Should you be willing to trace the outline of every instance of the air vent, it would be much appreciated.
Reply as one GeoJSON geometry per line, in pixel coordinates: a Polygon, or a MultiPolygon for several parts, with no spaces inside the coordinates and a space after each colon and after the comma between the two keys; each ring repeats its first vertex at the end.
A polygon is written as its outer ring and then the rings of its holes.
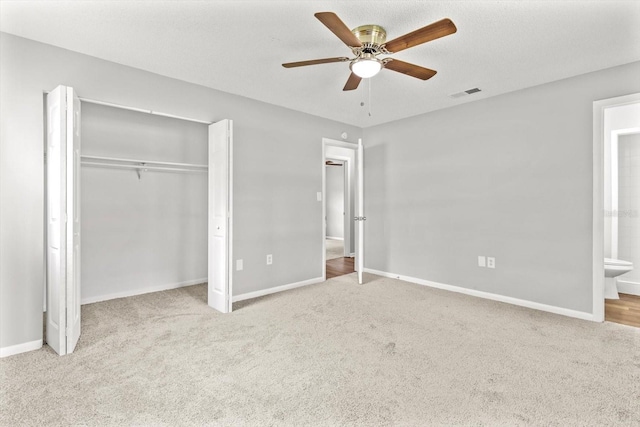
{"type": "Polygon", "coordinates": [[[466,91],[456,93],[449,95],[450,97],[454,98],[458,98],[470,95],[481,91],[481,89],[477,88],[471,88],[473,89],[464,90],[466,91]]]}

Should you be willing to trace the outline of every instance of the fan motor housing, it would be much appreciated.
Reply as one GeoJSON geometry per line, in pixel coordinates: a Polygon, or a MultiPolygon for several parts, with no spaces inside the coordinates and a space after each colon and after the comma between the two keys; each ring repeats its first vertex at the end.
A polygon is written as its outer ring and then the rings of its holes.
{"type": "Polygon", "coordinates": [[[386,42],[386,31],[383,27],[376,25],[364,25],[356,28],[351,31],[363,44],[368,44],[381,45],[386,42]]]}

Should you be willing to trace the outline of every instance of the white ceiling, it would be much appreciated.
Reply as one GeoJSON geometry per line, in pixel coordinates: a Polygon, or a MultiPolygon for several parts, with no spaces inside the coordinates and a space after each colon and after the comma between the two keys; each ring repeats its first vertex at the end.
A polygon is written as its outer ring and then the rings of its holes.
{"type": "Polygon", "coordinates": [[[366,127],[580,74],[640,60],[640,1],[393,1],[94,1],[0,1],[0,30],[31,39],[167,76],[362,127],[366,127]],[[439,71],[435,77],[425,82],[386,69],[371,80],[371,113],[369,117],[369,82],[364,79],[357,91],[342,92],[349,73],[348,63],[336,63],[289,69],[283,68],[280,63],[339,56],[351,56],[348,48],[312,15],[320,11],[333,11],[351,28],[365,24],[377,24],[386,28],[389,40],[446,17],[456,24],[458,33],[398,53],[393,57],[439,71]],[[452,100],[448,95],[475,87],[482,88],[482,93],[452,100]]]}

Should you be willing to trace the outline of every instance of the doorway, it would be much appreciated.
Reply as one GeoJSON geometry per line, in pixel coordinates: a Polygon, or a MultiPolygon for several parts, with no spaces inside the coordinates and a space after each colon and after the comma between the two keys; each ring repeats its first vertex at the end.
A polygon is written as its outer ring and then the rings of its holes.
{"type": "Polygon", "coordinates": [[[358,146],[351,143],[327,139],[323,139],[323,190],[322,194],[323,206],[323,276],[328,279],[357,271],[356,254],[361,251],[358,242],[359,232],[356,221],[356,215],[359,211],[358,196],[359,192],[358,177],[358,146]]]}
{"type": "MultiPolygon", "coordinates": [[[[633,282],[609,278],[609,295],[611,296],[611,280],[617,280],[621,300],[605,300],[605,270],[604,259],[609,258],[609,263],[616,262],[625,254],[625,235],[630,233],[627,214],[636,217],[638,212],[632,208],[622,210],[621,202],[628,191],[636,191],[626,184],[623,192],[619,192],[619,163],[621,162],[619,141],[622,135],[636,135],[640,129],[638,125],[639,116],[637,111],[640,106],[640,93],[593,102],[593,287],[593,317],[595,321],[616,321],[612,312],[617,310],[629,300],[624,296],[629,294],[632,303],[637,305],[637,298],[630,295],[640,293],[637,285],[633,282]]],[[[634,264],[634,269],[640,266],[634,264]]]]}

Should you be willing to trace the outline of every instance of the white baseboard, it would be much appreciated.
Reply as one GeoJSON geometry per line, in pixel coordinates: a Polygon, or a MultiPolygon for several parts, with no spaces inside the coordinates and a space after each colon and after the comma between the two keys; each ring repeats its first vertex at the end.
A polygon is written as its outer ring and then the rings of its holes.
{"type": "Polygon", "coordinates": [[[310,279],[303,281],[271,288],[247,293],[236,295],[232,297],[232,302],[236,302],[259,297],[292,289],[322,282],[325,280],[321,277],[310,279]]]}
{"type": "Polygon", "coordinates": [[[0,358],[2,358],[22,353],[39,349],[43,346],[43,339],[33,341],[6,347],[0,348],[0,358]]]}
{"type": "Polygon", "coordinates": [[[208,282],[208,277],[176,283],[172,283],[139,289],[125,291],[109,294],[85,298],[81,298],[81,303],[82,305],[115,299],[139,295],[184,287],[208,282]]]}
{"type": "Polygon", "coordinates": [[[593,314],[539,303],[491,293],[450,285],[440,283],[386,272],[365,268],[364,271],[365,272],[385,277],[397,279],[417,284],[478,297],[520,306],[570,317],[586,320],[595,321],[593,314]]]}
{"type": "Polygon", "coordinates": [[[344,238],[340,237],[336,237],[326,236],[326,239],[333,240],[337,240],[344,241],[344,238]]]}
{"type": "Polygon", "coordinates": [[[619,293],[630,294],[640,296],[640,283],[625,280],[617,279],[617,288],[619,293]]]}

